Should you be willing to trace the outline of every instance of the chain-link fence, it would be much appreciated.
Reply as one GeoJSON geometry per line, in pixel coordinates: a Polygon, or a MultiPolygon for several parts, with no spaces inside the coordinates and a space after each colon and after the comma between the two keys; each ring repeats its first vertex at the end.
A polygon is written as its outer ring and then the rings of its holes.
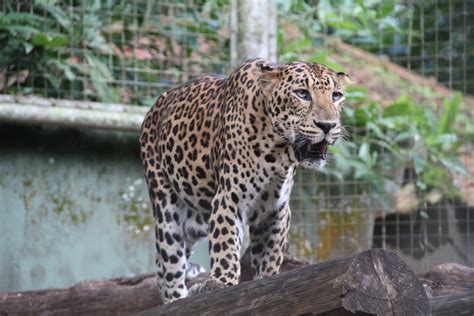
{"type": "Polygon", "coordinates": [[[374,53],[387,56],[393,61],[424,76],[433,77],[439,82],[451,89],[458,90],[468,94],[474,94],[474,86],[472,80],[472,65],[467,64],[474,56],[474,52],[472,44],[474,33],[472,26],[472,20],[474,16],[474,2],[461,0],[445,0],[415,1],[399,1],[400,9],[395,13],[398,29],[389,30],[382,28],[377,32],[378,38],[376,42],[369,43],[359,42],[355,39],[348,41],[356,45],[374,53]]]}
{"type": "MultiPolygon", "coordinates": [[[[474,56],[473,28],[474,2],[454,0],[360,2],[351,0],[337,6],[333,1],[313,0],[301,1],[278,1],[278,53],[280,61],[300,59],[323,63],[351,74],[356,84],[348,88],[344,121],[348,141],[335,148],[324,171],[317,173],[299,171],[292,199],[293,227],[291,236],[293,251],[313,261],[325,260],[374,246],[395,249],[420,269],[445,260],[473,265],[474,223],[472,134],[474,135],[469,113],[474,107],[472,98],[453,95],[447,89],[457,89],[466,95],[474,93],[472,65],[468,62],[474,56]]],[[[192,0],[70,1],[6,1],[1,3],[0,38],[4,46],[0,59],[0,92],[8,94],[34,94],[46,97],[150,105],[161,92],[204,73],[226,73],[230,68],[231,4],[224,0],[192,0]]]]}
{"type": "Polygon", "coordinates": [[[0,76],[0,92],[11,94],[35,94],[47,97],[148,105],[163,91],[204,73],[221,73],[228,68],[229,48],[228,5],[210,1],[158,1],[146,0],[124,1],[72,1],[7,1],[2,4],[5,15],[0,17],[5,45],[0,76]]]}
{"type": "Polygon", "coordinates": [[[347,102],[352,108],[346,110],[343,123],[347,124],[349,142],[336,149],[323,173],[311,174],[301,171],[292,197],[293,221],[292,241],[296,252],[317,262],[370,247],[381,247],[394,250],[404,256],[416,270],[425,270],[437,263],[454,261],[469,265],[474,263],[473,251],[474,210],[473,191],[472,120],[473,100],[467,95],[473,93],[469,61],[474,55],[472,20],[474,12],[474,1],[437,0],[433,1],[386,1],[361,4],[354,1],[346,1],[343,6],[331,1],[292,1],[280,6],[280,32],[279,55],[282,60],[304,59],[323,63],[347,72],[354,78],[355,86],[348,87],[347,102]],[[455,94],[452,89],[465,93],[464,102],[455,94]]]}

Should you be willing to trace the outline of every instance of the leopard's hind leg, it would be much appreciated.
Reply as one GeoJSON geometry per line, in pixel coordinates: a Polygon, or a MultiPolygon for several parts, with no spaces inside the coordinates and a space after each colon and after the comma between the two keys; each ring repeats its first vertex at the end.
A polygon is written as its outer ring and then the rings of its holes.
{"type": "Polygon", "coordinates": [[[185,283],[187,263],[185,235],[183,229],[183,223],[185,215],[183,204],[166,181],[163,179],[155,182],[161,184],[156,189],[150,188],[152,200],[155,225],[157,256],[156,260],[157,270],[157,282],[161,298],[165,304],[181,298],[187,297],[188,293],[185,283]]]}

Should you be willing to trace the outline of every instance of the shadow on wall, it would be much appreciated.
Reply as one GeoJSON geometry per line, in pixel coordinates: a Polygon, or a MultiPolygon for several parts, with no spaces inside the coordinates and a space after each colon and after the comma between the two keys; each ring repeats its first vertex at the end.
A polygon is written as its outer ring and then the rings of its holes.
{"type": "Polygon", "coordinates": [[[471,267],[474,263],[474,220],[474,207],[470,207],[459,201],[451,201],[443,200],[436,204],[430,205],[425,209],[419,209],[410,214],[402,214],[396,213],[387,215],[383,218],[375,219],[373,247],[387,248],[396,250],[402,257],[408,261],[413,269],[417,271],[422,271],[436,264],[447,262],[458,262],[471,267]]]}

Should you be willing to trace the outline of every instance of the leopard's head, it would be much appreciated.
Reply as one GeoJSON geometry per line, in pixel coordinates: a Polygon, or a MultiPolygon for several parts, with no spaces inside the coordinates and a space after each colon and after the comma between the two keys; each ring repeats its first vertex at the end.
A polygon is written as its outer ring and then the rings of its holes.
{"type": "Polygon", "coordinates": [[[341,136],[341,129],[340,116],[345,99],[344,84],[350,81],[348,75],[342,72],[336,72],[321,64],[298,62],[279,65],[260,60],[258,64],[258,80],[267,99],[268,110],[275,132],[293,147],[296,158],[303,167],[316,169],[321,167],[325,164],[328,145],[334,144],[341,136]]]}

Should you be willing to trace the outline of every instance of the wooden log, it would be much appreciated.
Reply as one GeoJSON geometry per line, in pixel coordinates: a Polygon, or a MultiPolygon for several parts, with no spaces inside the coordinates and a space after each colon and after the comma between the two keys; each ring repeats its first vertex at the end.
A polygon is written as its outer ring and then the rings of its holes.
{"type": "MultiPolygon", "coordinates": [[[[280,273],[290,271],[299,268],[304,267],[310,264],[306,261],[295,258],[291,253],[285,253],[284,259],[281,267],[280,268],[280,273]]],[[[251,266],[251,252],[248,248],[245,253],[242,257],[240,263],[241,261],[241,272],[240,283],[250,281],[253,279],[253,274],[251,266]]]]}
{"type": "Polygon", "coordinates": [[[452,294],[461,294],[469,292],[474,292],[474,268],[465,266],[455,263],[445,263],[436,266],[426,273],[420,276],[420,278],[428,291],[428,296],[436,296],[452,294]]]}
{"type": "Polygon", "coordinates": [[[40,291],[34,291],[0,294],[0,315],[39,315],[65,314],[84,315],[128,315],[142,310],[146,308],[150,308],[161,302],[157,291],[155,279],[152,274],[139,276],[135,278],[121,278],[101,281],[97,280],[91,281],[83,281],[78,283],[72,287],[65,289],[51,289],[40,291]]]}
{"type": "MultiPolygon", "coordinates": [[[[140,276],[129,278],[119,278],[102,281],[85,281],[67,289],[52,289],[48,290],[0,294],[0,315],[6,314],[10,315],[19,314],[25,315],[50,314],[118,315],[127,315],[160,305],[154,274],[145,274],[140,276]]],[[[472,315],[474,308],[474,269],[453,263],[446,263],[435,267],[420,277],[430,298],[433,315],[472,315]]],[[[281,273],[306,266],[308,262],[300,261],[287,254],[281,269],[281,273]]],[[[242,269],[242,281],[250,280],[251,272],[249,255],[247,252],[241,261],[242,269]]],[[[202,274],[188,283],[188,287],[197,282],[201,282],[207,278],[207,274],[202,274]]],[[[338,310],[329,313],[337,312],[343,315],[349,313],[344,307],[338,310]]],[[[315,278],[314,283],[320,282],[315,278]]],[[[359,286],[364,285],[363,281],[359,286]]]]}
{"type": "Polygon", "coordinates": [[[345,314],[359,312],[381,315],[429,315],[430,311],[429,301],[422,284],[411,269],[394,253],[380,249],[373,249],[351,256],[297,269],[268,278],[257,280],[179,300],[173,303],[145,311],[140,315],[225,315],[229,314],[282,315],[313,313],[320,314],[345,314]]]}
{"type": "Polygon", "coordinates": [[[470,291],[459,294],[454,294],[437,296],[430,299],[430,302],[433,316],[441,316],[464,315],[474,315],[474,291],[470,291]]]}
{"type": "MultiPolygon", "coordinates": [[[[35,291],[8,293],[0,293],[0,315],[20,314],[25,315],[52,314],[99,315],[128,315],[148,309],[162,304],[158,291],[154,274],[150,273],[130,278],[117,278],[109,280],[101,280],[83,281],[67,289],[51,289],[39,291],[35,291]]],[[[281,270],[285,271],[307,265],[307,262],[297,260],[290,255],[286,255],[281,270]]],[[[246,253],[241,260],[243,278],[251,279],[250,253],[246,253]]],[[[187,283],[188,288],[197,282],[203,282],[209,274],[203,273],[187,283]]]]}
{"type": "Polygon", "coordinates": [[[420,279],[423,283],[428,296],[430,297],[430,303],[432,310],[432,315],[440,316],[463,315],[474,315],[474,268],[465,266],[455,263],[445,263],[434,267],[428,272],[420,276],[420,279]]]}

